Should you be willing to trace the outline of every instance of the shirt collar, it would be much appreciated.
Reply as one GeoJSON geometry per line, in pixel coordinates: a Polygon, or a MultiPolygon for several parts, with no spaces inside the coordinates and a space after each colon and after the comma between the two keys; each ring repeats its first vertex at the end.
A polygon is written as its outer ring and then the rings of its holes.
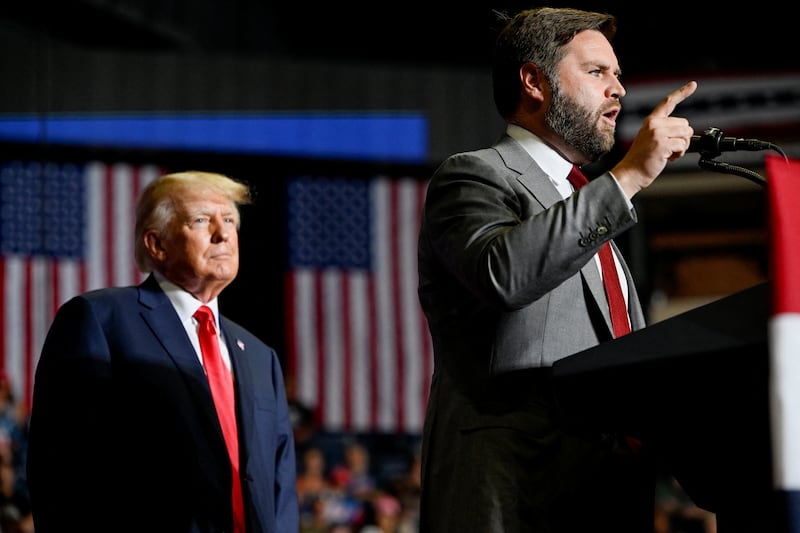
{"type": "Polygon", "coordinates": [[[572,190],[567,178],[572,168],[572,164],[542,140],[539,136],[524,128],[515,124],[508,124],[506,131],[508,135],[515,139],[536,162],[545,173],[547,174],[554,186],[561,191],[562,189],[570,191],[572,190]]]}
{"type": "Polygon", "coordinates": [[[179,316],[182,322],[188,323],[192,323],[194,313],[202,305],[208,306],[213,312],[217,331],[219,331],[218,299],[215,298],[205,304],[197,299],[190,293],[169,280],[159,272],[153,270],[153,274],[163,292],[166,294],[179,316]]]}

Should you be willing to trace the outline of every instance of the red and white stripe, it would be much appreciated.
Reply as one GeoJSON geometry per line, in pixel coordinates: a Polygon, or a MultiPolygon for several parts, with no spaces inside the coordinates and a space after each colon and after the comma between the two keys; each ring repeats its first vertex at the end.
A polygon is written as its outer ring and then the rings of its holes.
{"type": "Polygon", "coordinates": [[[128,285],[140,282],[143,276],[135,267],[133,259],[133,225],[136,199],[144,186],[159,175],[160,169],[154,166],[135,167],[127,164],[108,165],[94,161],[84,168],[85,200],[85,237],[86,248],[83,259],[52,257],[6,255],[0,256],[0,270],[3,282],[0,286],[2,338],[0,345],[0,364],[7,375],[15,396],[30,406],[35,368],[49,326],[59,306],[73,296],[91,289],[114,285],[128,285]]]}
{"type": "Polygon", "coordinates": [[[299,401],[314,408],[321,426],[332,431],[419,432],[422,427],[433,360],[432,349],[426,323],[417,298],[417,243],[420,215],[426,184],[416,179],[394,180],[382,177],[372,181],[370,195],[374,214],[372,233],[373,256],[371,272],[360,270],[296,268],[287,275],[287,335],[290,371],[294,377],[299,401]]]}
{"type": "Polygon", "coordinates": [[[797,206],[800,199],[800,160],[787,160],[776,155],[770,155],[766,157],[767,185],[770,213],[772,288],[772,300],[773,312],[769,325],[770,357],[770,416],[773,453],[773,478],[775,488],[780,491],[800,491],[800,246],[800,211],[797,206]]]}

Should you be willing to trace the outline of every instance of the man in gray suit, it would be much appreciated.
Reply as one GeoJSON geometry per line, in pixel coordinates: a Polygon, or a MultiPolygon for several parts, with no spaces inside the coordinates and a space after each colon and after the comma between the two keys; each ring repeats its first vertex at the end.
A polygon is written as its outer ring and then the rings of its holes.
{"type": "Polygon", "coordinates": [[[596,161],[613,148],[617,118],[625,90],[619,79],[620,68],[611,44],[617,23],[611,15],[568,9],[528,9],[507,20],[496,41],[493,74],[495,104],[508,127],[493,147],[449,156],[432,176],[422,217],[418,253],[420,303],[427,317],[435,352],[435,366],[423,435],[421,533],[515,532],[626,533],[653,531],[652,460],[606,435],[574,434],[559,425],[548,372],[555,361],[613,338],[612,324],[596,253],[610,240],[628,311],[624,321],[633,331],[646,325],[631,274],[612,240],[638,221],[630,199],[656,179],[668,162],[686,154],[693,131],[686,119],[671,116],[676,106],[697,89],[692,81],[670,94],[649,114],[629,149],[614,167],[575,192],[567,177],[574,168],[596,161]]]}

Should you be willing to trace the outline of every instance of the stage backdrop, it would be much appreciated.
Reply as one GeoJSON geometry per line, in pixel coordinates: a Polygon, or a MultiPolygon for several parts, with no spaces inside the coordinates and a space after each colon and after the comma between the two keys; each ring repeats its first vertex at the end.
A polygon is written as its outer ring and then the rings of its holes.
{"type": "MultiPolygon", "coordinates": [[[[284,275],[284,301],[267,303],[276,308],[260,316],[263,322],[277,316],[285,335],[281,356],[299,401],[313,409],[321,428],[331,431],[420,433],[433,361],[426,321],[418,305],[416,251],[420,211],[427,184],[418,178],[370,178],[292,177],[280,187],[286,220],[276,230],[285,247],[271,251],[270,264],[277,260],[287,265],[284,275]]],[[[153,165],[92,162],[83,164],[12,161],[0,164],[0,269],[2,273],[0,321],[0,370],[7,375],[17,398],[30,406],[35,368],[46,333],[59,306],[72,296],[99,287],[136,284],[144,278],[133,262],[132,244],[135,203],[142,188],[166,169],[153,165]]],[[[257,269],[263,276],[242,278],[241,283],[263,283],[264,269],[257,269]]],[[[257,294],[259,287],[239,288],[257,294]]]]}
{"type": "Polygon", "coordinates": [[[352,180],[341,178],[301,178],[290,180],[287,187],[289,268],[285,286],[287,350],[299,400],[314,409],[320,426],[335,431],[420,432],[433,365],[432,349],[427,326],[417,298],[417,238],[426,182],[412,178],[392,179],[380,175],[372,179],[352,180]]]}
{"type": "Polygon", "coordinates": [[[158,167],[99,163],[67,164],[15,161],[0,164],[0,272],[2,276],[0,319],[0,368],[8,377],[16,398],[29,406],[35,367],[46,333],[58,307],[73,295],[99,287],[137,283],[143,278],[134,265],[132,247],[134,205],[141,189],[161,172],[158,167]]]}

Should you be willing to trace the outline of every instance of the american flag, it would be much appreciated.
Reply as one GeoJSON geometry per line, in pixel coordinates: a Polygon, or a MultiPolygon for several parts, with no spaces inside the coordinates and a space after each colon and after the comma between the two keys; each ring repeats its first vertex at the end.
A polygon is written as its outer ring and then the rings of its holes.
{"type": "Polygon", "coordinates": [[[783,497],[786,528],[786,533],[800,533],[800,250],[797,245],[800,234],[800,212],[797,208],[797,200],[800,195],[800,160],[790,159],[788,164],[784,158],[771,154],[766,157],[766,166],[768,177],[767,192],[769,197],[770,215],[772,276],[772,315],[769,322],[770,360],[770,414],[774,487],[783,497]]]}
{"type": "Polygon", "coordinates": [[[135,267],[133,256],[133,228],[135,203],[141,189],[161,172],[156,166],[135,167],[124,163],[112,164],[93,162],[82,164],[47,162],[8,161],[0,163],[0,271],[2,275],[0,321],[2,340],[0,344],[0,370],[6,372],[16,399],[30,405],[35,367],[49,326],[59,306],[72,296],[95,288],[139,283],[143,276],[135,267]]]}
{"type": "Polygon", "coordinates": [[[324,429],[334,431],[417,433],[421,431],[432,368],[432,348],[425,319],[417,300],[417,236],[426,183],[412,178],[393,179],[381,176],[366,180],[339,178],[294,178],[287,183],[289,268],[286,285],[287,346],[290,376],[294,380],[298,400],[316,412],[318,422],[324,429]]]}

